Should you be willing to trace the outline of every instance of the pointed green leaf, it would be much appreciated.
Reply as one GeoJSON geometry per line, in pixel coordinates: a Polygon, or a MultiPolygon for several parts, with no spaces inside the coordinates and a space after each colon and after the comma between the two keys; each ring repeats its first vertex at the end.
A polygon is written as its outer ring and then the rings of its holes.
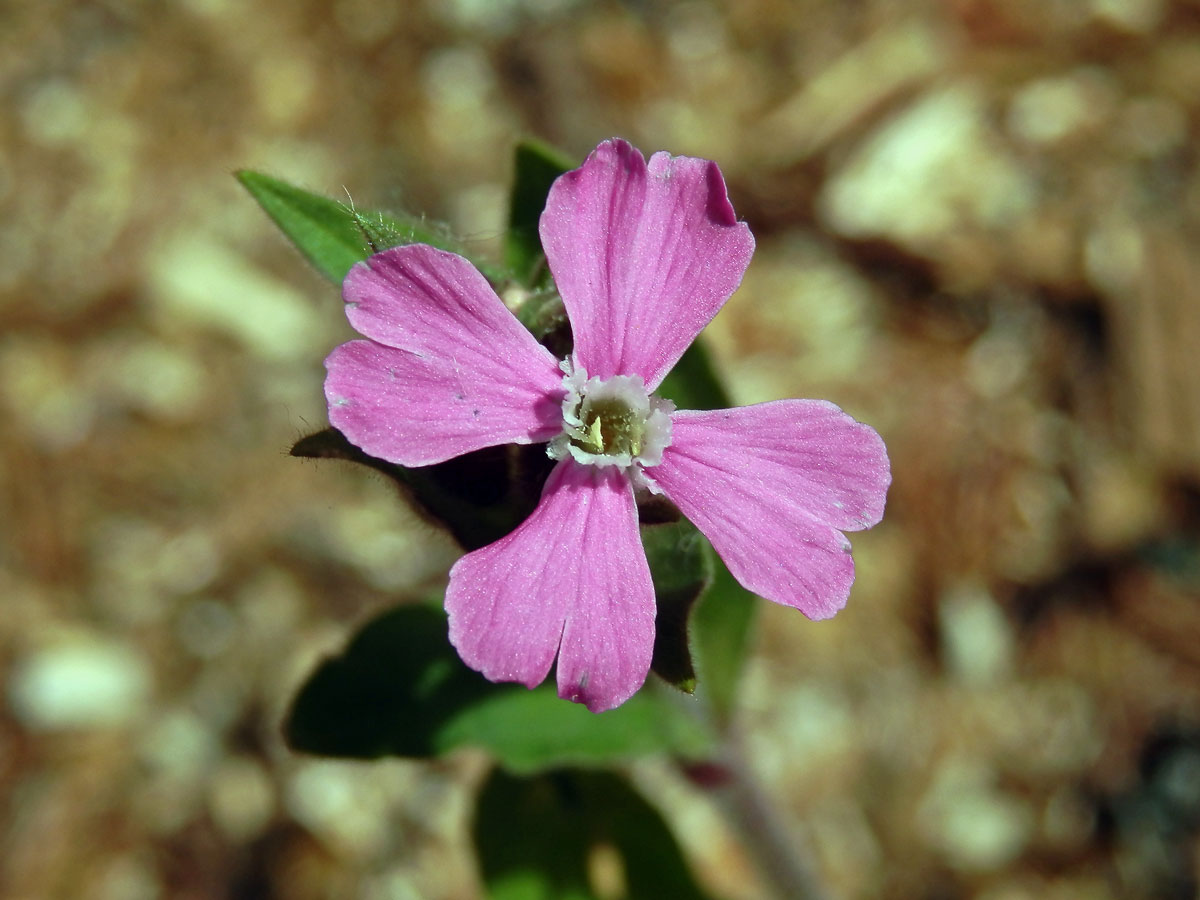
{"type": "Polygon", "coordinates": [[[695,718],[663,696],[648,692],[639,693],[618,709],[600,715],[557,697],[551,683],[531,691],[516,685],[490,683],[464,665],[447,641],[445,614],[429,605],[405,605],[394,608],[367,623],[342,653],[321,663],[296,696],[284,729],[289,745],[302,752],[352,758],[374,758],[387,755],[426,757],[441,755],[463,745],[484,748],[512,770],[526,771],[569,764],[601,765],[658,752],[695,759],[706,755],[713,741],[695,718]]]}
{"type": "MultiPolygon", "coordinates": [[[[416,218],[395,216],[373,210],[356,210],[343,203],[299,188],[280,180],[255,171],[243,170],[236,173],[238,180],[300,251],[325,277],[340,285],[352,265],[378,251],[403,244],[423,243],[462,254],[461,249],[444,234],[416,218]]],[[[481,265],[473,260],[478,268],[495,283],[505,276],[494,267],[481,265]]]]}
{"type": "Polygon", "coordinates": [[[511,195],[509,225],[505,240],[504,261],[520,283],[530,287],[547,284],[549,272],[546,268],[538,228],[550,186],[559,175],[575,167],[577,163],[564,154],[538,141],[528,140],[518,144],[515,150],[514,177],[511,195]]]}
{"type": "Polygon", "coordinates": [[[473,830],[481,872],[489,898],[493,900],[559,900],[566,897],[587,900],[616,895],[634,900],[705,900],[712,897],[694,880],[679,846],[662,816],[622,778],[609,772],[556,771],[532,778],[518,778],[495,770],[479,794],[473,830]],[[607,850],[609,866],[597,866],[597,850],[607,850]]]}
{"type": "Polygon", "coordinates": [[[258,172],[243,170],[236,173],[237,178],[284,233],[320,272],[332,281],[339,283],[353,264],[369,255],[363,236],[350,209],[341,203],[303,190],[258,172]]]}

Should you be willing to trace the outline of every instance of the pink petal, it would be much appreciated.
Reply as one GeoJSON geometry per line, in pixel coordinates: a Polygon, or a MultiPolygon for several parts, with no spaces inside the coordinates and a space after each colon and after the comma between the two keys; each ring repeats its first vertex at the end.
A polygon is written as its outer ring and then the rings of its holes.
{"type": "Polygon", "coordinates": [[[627,700],[644,682],[649,669],[654,639],[655,600],[647,561],[641,544],[632,489],[625,475],[615,469],[583,466],[568,459],[559,463],[546,483],[539,506],[521,526],[499,541],[464,556],[452,568],[446,598],[451,640],[465,662],[493,681],[516,681],[533,688],[545,678],[557,652],[559,656],[557,677],[560,697],[584,703],[595,713],[612,708],[627,700]]]}
{"type": "Polygon", "coordinates": [[[433,464],[485,446],[548,440],[561,430],[562,374],[554,357],[524,329],[474,267],[459,256],[419,244],[390,249],[354,266],[343,284],[349,322],[372,341],[353,341],[336,348],[326,361],[328,373],[325,386],[331,424],[343,432],[350,441],[373,456],[409,466],[433,464]]]}
{"type": "Polygon", "coordinates": [[[639,151],[624,141],[612,140],[598,146],[581,168],[562,175],[551,188],[539,230],[550,268],[573,326],[575,362],[593,376],[640,375],[652,391],[739,285],[755,244],[746,224],[737,222],[717,164],[704,160],[656,153],[647,164],[639,151]]]}
{"type": "Polygon", "coordinates": [[[827,618],[844,606],[855,574],[849,544],[842,533],[876,525],[882,516],[891,470],[882,440],[874,430],[852,419],[831,403],[814,400],[784,400],[735,409],[676,412],[673,417],[672,444],[664,451],[661,465],[645,471],[690,520],[706,535],[735,577],[750,590],[770,600],[798,608],[811,619],[827,618]]]}

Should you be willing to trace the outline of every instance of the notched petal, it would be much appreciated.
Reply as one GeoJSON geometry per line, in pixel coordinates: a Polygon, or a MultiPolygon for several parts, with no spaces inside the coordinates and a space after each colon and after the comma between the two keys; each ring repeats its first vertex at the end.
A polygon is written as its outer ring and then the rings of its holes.
{"type": "Polygon", "coordinates": [[[852,419],[831,403],[811,400],[787,400],[736,409],[676,413],[673,442],[653,474],[661,489],[708,538],[741,584],[764,597],[799,609],[811,618],[828,618],[844,606],[855,574],[849,543],[843,532],[870,527],[882,518],[891,470],[883,443],[874,430],[852,419]]]}
{"type": "Polygon", "coordinates": [[[711,161],[656,153],[648,165],[639,151],[624,141],[612,140],[598,146],[581,168],[560,177],[552,186],[539,228],[547,258],[570,319],[575,339],[575,361],[595,376],[640,375],[652,391],[736,288],[753,253],[754,241],[746,225],[736,221],[719,168],[711,161]]]}
{"type": "Polygon", "coordinates": [[[543,680],[558,652],[557,680],[560,696],[585,704],[595,713],[621,704],[643,684],[649,669],[654,633],[654,595],[645,554],[641,546],[632,490],[625,476],[615,470],[585,467],[564,459],[547,480],[540,505],[521,526],[505,538],[463,557],[452,569],[445,604],[450,617],[450,638],[465,662],[495,681],[516,681],[531,687],[543,680]]]}

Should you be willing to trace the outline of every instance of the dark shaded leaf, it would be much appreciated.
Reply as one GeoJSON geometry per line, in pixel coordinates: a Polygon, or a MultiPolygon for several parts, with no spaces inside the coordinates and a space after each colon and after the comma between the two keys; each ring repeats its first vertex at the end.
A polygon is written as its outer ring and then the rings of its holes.
{"type": "Polygon", "coordinates": [[[705,540],[690,522],[680,520],[670,524],[643,526],[641,530],[657,598],[656,630],[652,670],[670,684],[688,693],[695,689],[696,677],[689,649],[688,621],[693,605],[712,581],[712,563],[705,546],[705,540]]]}
{"type": "Polygon", "coordinates": [[[342,459],[366,465],[394,481],[413,502],[415,507],[435,524],[443,525],[465,550],[475,550],[509,533],[533,511],[552,465],[542,446],[516,445],[486,448],[432,466],[409,468],[372,457],[348,441],[338,430],[331,427],[301,439],[291,448],[291,455],[299,457],[342,459]]]}
{"type": "Polygon", "coordinates": [[[698,337],[681,357],[679,361],[663,380],[656,393],[673,401],[678,409],[695,409],[706,410],[727,408],[733,405],[716,372],[710,355],[702,339],[698,337]]]}
{"type": "Polygon", "coordinates": [[[295,698],[284,727],[286,741],[294,750],[321,755],[364,759],[390,755],[425,758],[437,753],[439,733],[460,709],[486,696],[494,687],[462,664],[446,639],[446,617],[435,608],[415,606],[399,606],[368,622],[342,654],[321,663],[295,698]]]}
{"type": "Polygon", "coordinates": [[[615,882],[618,895],[633,900],[704,900],[711,897],[693,878],[677,842],[660,814],[622,778],[612,773],[568,771],[550,772],[534,778],[518,778],[495,770],[479,795],[473,832],[484,883],[491,900],[553,900],[610,896],[613,885],[606,888],[593,883],[595,851],[607,848],[611,867],[603,874],[615,882]]]}
{"type": "Polygon", "coordinates": [[[515,150],[514,177],[511,195],[509,224],[505,239],[504,260],[518,282],[528,287],[546,286],[549,278],[538,229],[540,219],[551,184],[562,173],[575,167],[576,163],[564,154],[540,142],[528,140],[518,144],[515,150]]]}

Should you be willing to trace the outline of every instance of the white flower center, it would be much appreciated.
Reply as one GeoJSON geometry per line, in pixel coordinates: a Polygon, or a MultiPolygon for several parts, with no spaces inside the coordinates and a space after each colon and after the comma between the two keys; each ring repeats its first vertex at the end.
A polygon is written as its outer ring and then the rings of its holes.
{"type": "Polygon", "coordinates": [[[670,444],[672,425],[670,415],[675,409],[673,402],[649,394],[639,376],[614,376],[608,379],[589,378],[584,368],[573,368],[569,360],[561,363],[564,373],[563,385],[567,392],[563,402],[563,432],[550,443],[547,453],[554,459],[564,459],[569,455],[580,464],[602,466],[618,466],[639,473],[642,468],[655,466],[661,462],[663,450],[670,444]]]}

